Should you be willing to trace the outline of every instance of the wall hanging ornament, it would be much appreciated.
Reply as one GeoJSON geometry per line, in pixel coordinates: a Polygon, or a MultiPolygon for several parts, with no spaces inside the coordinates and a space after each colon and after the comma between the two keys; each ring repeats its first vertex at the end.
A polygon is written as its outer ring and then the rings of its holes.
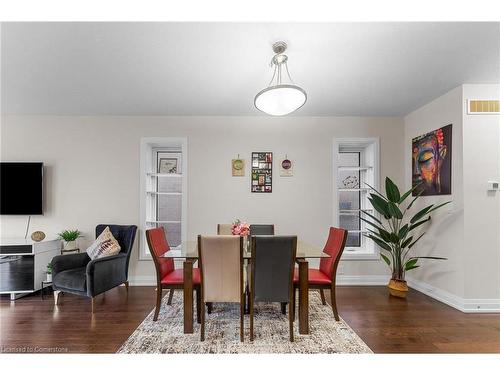
{"type": "Polygon", "coordinates": [[[272,193],[272,161],[273,159],[272,152],[252,152],[252,162],[251,185],[251,192],[260,193],[272,193]]]}
{"type": "Polygon", "coordinates": [[[244,159],[240,159],[239,153],[237,159],[232,159],[231,163],[232,171],[232,176],[236,176],[240,177],[245,175],[245,161],[244,159]]]}
{"type": "Polygon", "coordinates": [[[280,165],[280,176],[283,177],[289,177],[293,176],[293,164],[294,164],[292,160],[288,159],[287,155],[285,155],[285,158],[281,160],[280,165]]]}

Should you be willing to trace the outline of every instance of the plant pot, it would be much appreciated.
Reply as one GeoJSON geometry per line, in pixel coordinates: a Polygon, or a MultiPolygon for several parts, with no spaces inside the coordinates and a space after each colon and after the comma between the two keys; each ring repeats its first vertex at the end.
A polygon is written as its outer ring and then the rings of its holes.
{"type": "Polygon", "coordinates": [[[52,274],[47,273],[46,276],[46,281],[48,282],[52,282],[52,274]]]}
{"type": "Polygon", "coordinates": [[[74,241],[64,241],[64,244],[63,249],[67,251],[73,250],[77,248],[76,244],[76,240],[72,240],[74,241]]]}
{"type": "Polygon", "coordinates": [[[392,296],[400,298],[406,298],[406,297],[408,290],[407,282],[403,280],[401,280],[391,279],[388,285],[389,291],[392,296]]]}

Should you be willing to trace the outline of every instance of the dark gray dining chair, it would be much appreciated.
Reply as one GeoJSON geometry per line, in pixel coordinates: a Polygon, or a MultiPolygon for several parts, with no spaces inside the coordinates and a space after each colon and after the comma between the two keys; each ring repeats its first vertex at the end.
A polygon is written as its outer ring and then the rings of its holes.
{"type": "Polygon", "coordinates": [[[250,236],[261,235],[274,235],[275,233],[274,228],[274,224],[254,224],[250,225],[250,236]]]}
{"type": "Polygon", "coordinates": [[[250,340],[253,341],[254,337],[254,306],[255,302],[271,302],[288,303],[289,307],[288,311],[289,319],[290,341],[294,341],[293,331],[294,311],[293,307],[294,303],[293,277],[296,254],[297,242],[297,236],[252,236],[251,271],[250,306],[250,340]]]}

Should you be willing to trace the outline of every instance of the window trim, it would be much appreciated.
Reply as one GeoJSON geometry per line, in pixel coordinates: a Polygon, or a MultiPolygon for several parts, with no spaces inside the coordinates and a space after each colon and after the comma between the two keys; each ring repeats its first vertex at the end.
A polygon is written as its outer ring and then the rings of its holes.
{"type": "MultiPolygon", "coordinates": [[[[339,151],[342,147],[363,148],[373,145],[373,177],[374,187],[379,191],[380,177],[380,166],[379,162],[380,156],[380,139],[377,137],[373,137],[363,138],[354,137],[350,138],[333,138],[332,157],[333,162],[332,177],[332,198],[333,202],[332,209],[332,220],[333,226],[339,226],[339,193],[337,183],[337,177],[339,164],[338,157],[339,151]]],[[[344,252],[341,258],[343,260],[380,260],[380,248],[375,244],[373,244],[373,251],[364,251],[360,250],[355,252],[344,252]]]]}
{"type": "Polygon", "coordinates": [[[148,137],[141,138],[140,149],[140,174],[139,205],[140,212],[139,235],[139,261],[146,260],[150,261],[152,258],[147,249],[147,242],[145,237],[145,233],[147,216],[147,186],[151,182],[147,180],[152,178],[146,174],[152,172],[151,167],[153,164],[153,150],[161,148],[180,148],[182,171],[182,196],[181,219],[181,241],[184,242],[187,240],[187,223],[188,167],[188,145],[186,137],[148,137]]]}

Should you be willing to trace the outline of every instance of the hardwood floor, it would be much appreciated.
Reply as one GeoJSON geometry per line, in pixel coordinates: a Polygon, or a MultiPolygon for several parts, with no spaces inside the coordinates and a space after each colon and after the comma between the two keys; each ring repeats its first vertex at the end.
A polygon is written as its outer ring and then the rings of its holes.
{"type": "MultiPolygon", "coordinates": [[[[500,314],[464,314],[414,290],[410,291],[407,300],[401,300],[389,296],[385,287],[339,287],[337,294],[340,315],[368,345],[376,353],[500,353],[500,314]]],[[[7,296],[2,296],[0,304],[0,349],[4,352],[25,348],[29,351],[38,350],[42,352],[52,351],[86,353],[114,353],[155,306],[155,293],[153,287],[130,287],[128,296],[124,287],[118,287],[97,298],[96,312],[92,318],[90,299],[64,293],[58,307],[54,307],[52,294],[42,301],[39,293],[11,302],[7,296]]],[[[326,293],[327,302],[330,296],[326,293]]]]}

